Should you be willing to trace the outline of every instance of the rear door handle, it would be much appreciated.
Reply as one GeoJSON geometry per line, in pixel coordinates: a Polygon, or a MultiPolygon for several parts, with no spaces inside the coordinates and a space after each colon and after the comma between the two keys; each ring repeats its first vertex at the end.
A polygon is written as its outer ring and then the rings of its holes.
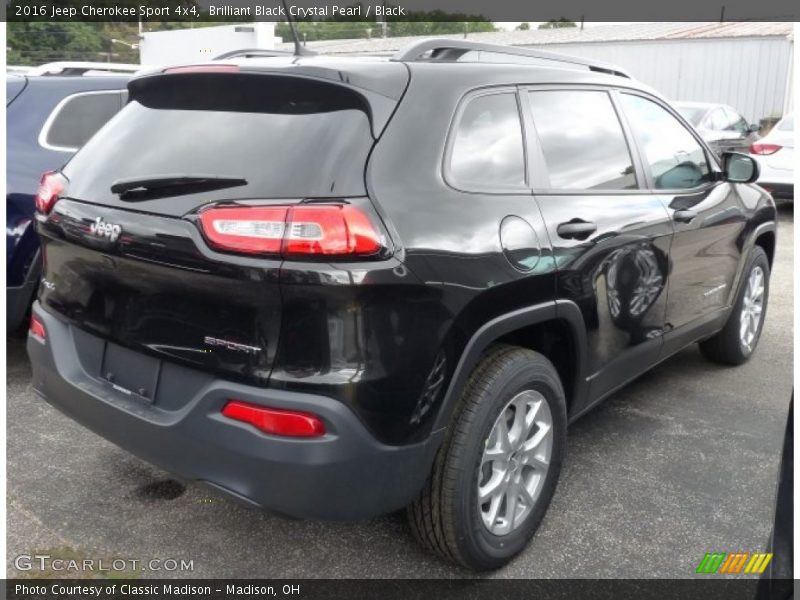
{"type": "Polygon", "coordinates": [[[557,232],[560,237],[567,239],[574,239],[585,240],[586,238],[597,230],[597,225],[591,222],[587,222],[576,218],[568,222],[562,223],[557,226],[557,232]]]}
{"type": "Polygon", "coordinates": [[[673,213],[673,218],[676,222],[685,223],[689,223],[697,216],[697,212],[690,210],[678,210],[673,213]]]}

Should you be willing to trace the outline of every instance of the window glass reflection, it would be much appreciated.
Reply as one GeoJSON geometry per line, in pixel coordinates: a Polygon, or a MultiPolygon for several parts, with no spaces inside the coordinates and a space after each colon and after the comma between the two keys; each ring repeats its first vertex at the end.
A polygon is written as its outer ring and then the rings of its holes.
{"type": "Polygon", "coordinates": [[[622,93],[622,101],[625,112],[635,130],[652,173],[655,189],[687,189],[696,187],[710,179],[708,160],[702,147],[683,125],[665,109],[656,103],[642,97],[622,93]]]}
{"type": "Polygon", "coordinates": [[[635,189],[637,185],[632,161],[621,126],[608,94],[601,91],[559,91],[531,91],[530,98],[534,122],[541,144],[550,179],[550,187],[554,189],[635,189]]]}
{"type": "Polygon", "coordinates": [[[470,101],[462,114],[457,130],[450,161],[450,169],[454,182],[475,188],[500,187],[519,187],[525,184],[524,156],[521,126],[516,97],[512,92],[477,97],[470,101]]]}

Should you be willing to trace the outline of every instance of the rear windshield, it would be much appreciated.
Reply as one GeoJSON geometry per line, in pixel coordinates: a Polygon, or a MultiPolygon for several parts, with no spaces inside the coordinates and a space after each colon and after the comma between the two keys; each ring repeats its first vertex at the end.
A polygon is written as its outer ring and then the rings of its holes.
{"type": "Polygon", "coordinates": [[[697,127],[702,119],[702,118],[706,112],[706,108],[700,108],[683,106],[679,106],[678,109],[685,119],[690,122],[693,126],[697,127]]]}
{"type": "MultiPolygon", "coordinates": [[[[328,197],[364,195],[364,167],[373,142],[368,106],[362,96],[343,86],[294,77],[232,74],[174,74],[131,83],[129,104],[74,156],[63,171],[70,180],[69,196],[88,201],[118,204],[120,199],[109,191],[114,181],[168,175],[204,174],[245,179],[248,183],[201,196],[204,202],[219,199],[328,197]]],[[[200,203],[199,199],[166,197],[157,201],[188,209],[200,203]]]]}

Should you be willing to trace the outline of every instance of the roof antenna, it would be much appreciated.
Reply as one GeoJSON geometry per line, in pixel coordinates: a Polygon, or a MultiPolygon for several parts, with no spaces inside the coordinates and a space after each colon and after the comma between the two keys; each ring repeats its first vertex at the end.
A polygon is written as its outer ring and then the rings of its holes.
{"type": "Polygon", "coordinates": [[[298,34],[285,0],[281,0],[287,22],[291,32],[294,44],[294,56],[306,56],[315,55],[316,53],[307,49],[300,43],[298,34]]]}

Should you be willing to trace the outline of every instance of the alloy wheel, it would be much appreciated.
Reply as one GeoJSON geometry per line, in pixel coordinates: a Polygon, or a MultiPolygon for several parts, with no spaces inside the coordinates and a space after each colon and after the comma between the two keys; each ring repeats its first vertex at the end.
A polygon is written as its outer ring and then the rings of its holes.
{"type": "Polygon", "coordinates": [[[764,283],[764,270],[759,266],[755,266],[750,273],[744,295],[740,317],[740,340],[744,349],[748,353],[752,352],[758,333],[763,313],[764,295],[765,288],[764,283]]]}
{"type": "Polygon", "coordinates": [[[553,421],[549,405],[542,394],[533,390],[526,390],[514,396],[500,413],[485,443],[478,480],[478,503],[483,523],[490,532],[499,536],[506,535],[518,528],[531,512],[543,488],[551,458],[553,442],[553,421]]]}

